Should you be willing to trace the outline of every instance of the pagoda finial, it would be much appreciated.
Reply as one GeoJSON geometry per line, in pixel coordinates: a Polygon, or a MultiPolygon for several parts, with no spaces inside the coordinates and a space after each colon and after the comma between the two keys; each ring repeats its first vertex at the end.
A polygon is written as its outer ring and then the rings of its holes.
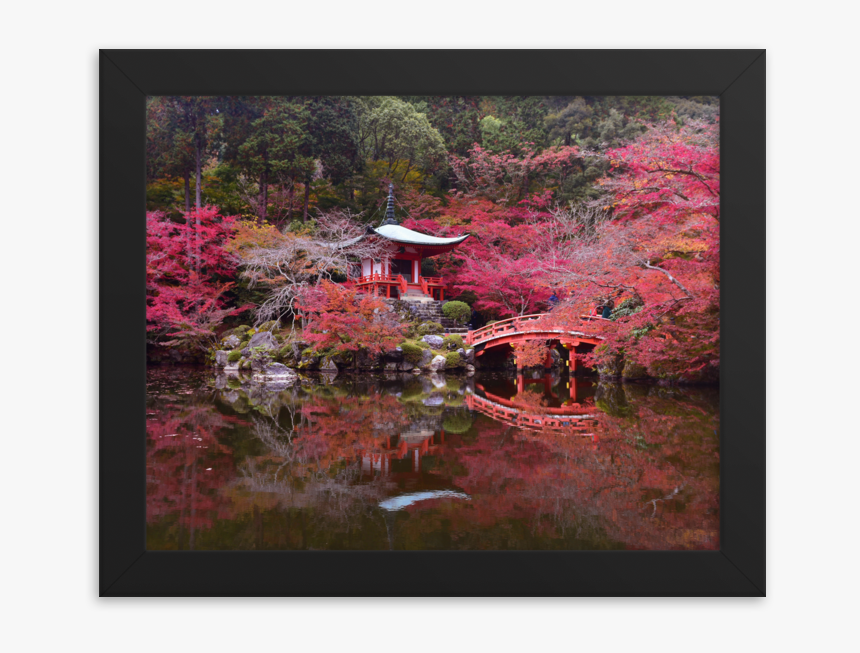
{"type": "Polygon", "coordinates": [[[397,221],[395,217],[394,208],[394,197],[393,192],[394,188],[393,183],[389,183],[389,192],[387,200],[387,207],[384,222],[383,220],[382,225],[390,224],[397,225],[397,221]]]}

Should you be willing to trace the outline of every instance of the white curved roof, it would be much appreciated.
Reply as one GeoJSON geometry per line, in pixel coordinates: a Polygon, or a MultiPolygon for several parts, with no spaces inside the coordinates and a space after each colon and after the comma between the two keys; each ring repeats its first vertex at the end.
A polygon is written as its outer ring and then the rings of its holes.
{"type": "Polygon", "coordinates": [[[377,234],[390,240],[403,243],[421,245],[450,245],[457,244],[468,238],[468,234],[459,237],[447,238],[442,238],[428,235],[408,229],[399,225],[386,224],[374,229],[377,234]]]}

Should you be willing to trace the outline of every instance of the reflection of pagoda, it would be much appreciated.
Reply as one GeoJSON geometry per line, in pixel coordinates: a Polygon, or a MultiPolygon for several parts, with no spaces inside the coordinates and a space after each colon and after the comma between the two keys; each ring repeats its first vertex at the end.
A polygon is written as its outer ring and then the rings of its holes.
{"type": "Polygon", "coordinates": [[[387,435],[381,442],[381,446],[372,452],[362,452],[361,456],[362,476],[388,475],[393,473],[404,474],[420,474],[420,461],[424,456],[434,454],[445,441],[444,430],[440,429],[438,434],[432,430],[407,430],[395,435],[387,435]]]}

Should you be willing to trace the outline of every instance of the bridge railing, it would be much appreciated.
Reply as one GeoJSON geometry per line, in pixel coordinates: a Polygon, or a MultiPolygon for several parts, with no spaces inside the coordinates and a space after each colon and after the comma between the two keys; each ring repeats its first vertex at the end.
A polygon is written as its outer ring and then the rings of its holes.
{"type": "Polygon", "coordinates": [[[594,429],[597,425],[597,420],[593,414],[577,415],[531,414],[516,408],[503,406],[478,396],[469,394],[466,398],[467,407],[471,410],[476,410],[485,414],[495,420],[524,429],[547,430],[561,430],[565,433],[590,437],[595,442],[599,441],[594,429]]]}
{"type": "MultiPolygon", "coordinates": [[[[523,332],[548,330],[553,328],[551,313],[543,313],[515,317],[499,321],[485,327],[468,332],[464,340],[465,344],[473,346],[504,335],[523,332]]],[[[598,321],[613,322],[599,316],[581,316],[582,322],[593,321],[598,321]]]]}
{"type": "Polygon", "coordinates": [[[535,323],[545,318],[549,314],[544,313],[516,317],[502,320],[476,330],[467,332],[466,344],[474,345],[499,336],[510,333],[534,330],[537,326],[535,323]]]}

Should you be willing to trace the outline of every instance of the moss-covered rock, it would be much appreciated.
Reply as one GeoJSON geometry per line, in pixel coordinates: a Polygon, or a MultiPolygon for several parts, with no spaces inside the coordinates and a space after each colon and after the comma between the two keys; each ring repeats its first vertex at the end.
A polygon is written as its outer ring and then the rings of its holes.
{"type": "Polygon", "coordinates": [[[432,335],[436,335],[444,333],[444,329],[440,323],[434,322],[424,322],[418,326],[417,330],[418,336],[432,335]]]}
{"type": "Polygon", "coordinates": [[[464,344],[461,336],[457,334],[452,334],[444,337],[443,342],[443,346],[450,351],[455,351],[464,348],[464,344]]]}
{"type": "Polygon", "coordinates": [[[617,377],[621,377],[624,365],[624,358],[620,355],[605,358],[598,366],[598,372],[601,377],[609,377],[613,378],[617,377]]]}
{"type": "Polygon", "coordinates": [[[262,324],[257,328],[257,332],[268,331],[274,331],[280,328],[280,320],[272,320],[274,321],[269,321],[262,324]]]}
{"type": "Polygon", "coordinates": [[[248,330],[249,331],[251,327],[246,325],[240,325],[230,330],[223,334],[225,338],[231,335],[234,335],[240,338],[240,340],[245,340],[244,336],[248,330]]]}
{"type": "Polygon", "coordinates": [[[625,361],[620,375],[625,379],[632,380],[644,379],[648,376],[646,368],[641,365],[628,360],[625,361]]]}
{"type": "Polygon", "coordinates": [[[404,360],[414,365],[417,365],[421,363],[422,355],[422,347],[417,343],[413,341],[405,341],[399,345],[400,348],[403,354],[404,360]]]}
{"type": "Polygon", "coordinates": [[[232,350],[227,356],[227,361],[230,363],[234,363],[240,360],[242,356],[241,350],[232,350]]]}
{"type": "Polygon", "coordinates": [[[462,362],[460,355],[455,351],[446,354],[445,358],[446,364],[446,369],[451,369],[456,368],[461,366],[462,362]]]}

